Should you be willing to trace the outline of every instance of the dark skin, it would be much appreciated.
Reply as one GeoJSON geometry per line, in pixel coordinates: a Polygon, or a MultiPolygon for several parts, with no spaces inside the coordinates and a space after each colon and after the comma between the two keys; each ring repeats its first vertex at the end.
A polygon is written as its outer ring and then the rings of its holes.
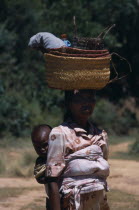
{"type": "Polygon", "coordinates": [[[46,157],[48,149],[48,144],[49,134],[51,131],[52,130],[48,127],[45,127],[47,128],[41,130],[40,132],[36,132],[35,135],[35,136],[32,141],[33,144],[36,152],[39,156],[44,157],[46,157]]]}
{"type": "MultiPolygon", "coordinates": [[[[88,125],[87,123],[88,119],[91,115],[94,109],[95,105],[94,95],[89,91],[79,91],[73,96],[68,108],[70,109],[72,116],[73,120],[79,125],[79,127],[83,128],[88,131],[88,125]]],[[[51,178],[51,183],[48,179],[48,185],[50,198],[50,202],[51,206],[50,205],[49,210],[60,210],[60,200],[59,191],[58,187],[57,180],[53,180],[56,178],[51,178]]]]}
{"type": "MultiPolygon", "coordinates": [[[[48,148],[48,143],[49,135],[51,131],[51,129],[47,126],[43,126],[43,127],[36,129],[32,132],[32,142],[34,146],[36,153],[41,157],[45,157],[47,156],[48,148]]],[[[46,178],[46,180],[45,180],[48,185],[49,191],[49,199],[47,199],[46,204],[47,206],[47,210],[60,210],[60,200],[58,187],[57,182],[57,178],[46,178]]]]}
{"type": "Polygon", "coordinates": [[[51,179],[50,181],[49,179],[47,180],[49,192],[49,199],[47,205],[47,210],[61,210],[60,203],[60,199],[59,190],[57,182],[57,180],[52,178],[51,179]]]}
{"type": "Polygon", "coordinates": [[[93,112],[95,105],[94,95],[92,95],[90,91],[80,91],[75,94],[74,95],[70,104],[69,103],[69,108],[71,112],[73,120],[82,128],[83,128],[88,131],[88,126],[87,122],[89,117],[90,117],[93,112]]]}

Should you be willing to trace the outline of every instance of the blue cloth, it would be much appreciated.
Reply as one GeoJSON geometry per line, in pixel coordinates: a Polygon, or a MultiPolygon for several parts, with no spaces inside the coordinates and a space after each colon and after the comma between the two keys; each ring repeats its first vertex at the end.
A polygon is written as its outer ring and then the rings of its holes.
{"type": "Polygon", "coordinates": [[[71,45],[70,41],[68,40],[63,40],[63,41],[67,47],[70,47],[71,45]]]}

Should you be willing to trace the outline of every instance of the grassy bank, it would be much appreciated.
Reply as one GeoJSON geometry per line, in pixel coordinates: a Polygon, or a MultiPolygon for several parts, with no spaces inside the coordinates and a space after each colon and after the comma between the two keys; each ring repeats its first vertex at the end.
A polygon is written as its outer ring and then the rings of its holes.
{"type": "MultiPolygon", "coordinates": [[[[14,139],[6,138],[0,141],[0,176],[13,177],[33,177],[33,169],[35,161],[37,155],[35,152],[31,142],[30,138],[22,139],[24,138],[14,139]]],[[[109,137],[110,151],[110,158],[119,159],[128,159],[139,160],[139,155],[132,154],[130,151],[129,153],[131,145],[135,142],[135,138],[134,137],[126,136],[111,136],[109,137]],[[125,142],[130,142],[126,152],[123,147],[123,151],[111,152],[111,147],[113,147],[113,148],[117,145],[121,143],[127,143],[125,142]]]]}

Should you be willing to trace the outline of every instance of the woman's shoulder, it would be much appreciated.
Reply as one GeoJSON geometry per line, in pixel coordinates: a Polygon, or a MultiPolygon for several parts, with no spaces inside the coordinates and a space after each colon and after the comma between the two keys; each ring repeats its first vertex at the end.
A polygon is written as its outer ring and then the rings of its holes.
{"type": "Polygon", "coordinates": [[[60,125],[55,127],[52,129],[50,134],[54,133],[58,133],[61,134],[65,132],[70,129],[66,123],[64,123],[60,124],[60,125]]]}
{"type": "Polygon", "coordinates": [[[61,135],[65,133],[66,134],[69,132],[71,132],[71,128],[69,127],[68,123],[64,122],[63,123],[56,127],[55,127],[52,129],[50,134],[61,134],[61,135]]]}
{"type": "Polygon", "coordinates": [[[64,137],[63,133],[60,127],[61,126],[56,126],[58,127],[54,127],[51,131],[49,135],[49,141],[51,141],[52,139],[53,142],[57,142],[53,140],[57,140],[58,140],[58,141],[63,139],[64,137]]]}
{"type": "Polygon", "coordinates": [[[95,135],[99,135],[102,136],[105,141],[109,140],[108,139],[108,135],[106,131],[107,130],[101,129],[97,128],[99,127],[94,127],[94,131],[95,135]]]}
{"type": "Polygon", "coordinates": [[[95,135],[107,135],[107,134],[106,130],[98,128],[94,123],[90,122],[89,122],[91,126],[90,126],[93,131],[95,135]]]}
{"type": "Polygon", "coordinates": [[[61,125],[57,126],[53,128],[52,127],[51,133],[54,132],[61,132],[61,130],[60,126],[61,125]]]}

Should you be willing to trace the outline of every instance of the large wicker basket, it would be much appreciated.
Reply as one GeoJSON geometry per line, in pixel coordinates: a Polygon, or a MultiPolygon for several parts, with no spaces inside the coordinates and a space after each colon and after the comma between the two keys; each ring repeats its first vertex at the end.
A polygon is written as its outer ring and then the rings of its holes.
{"type": "Polygon", "coordinates": [[[46,65],[47,75],[46,75],[48,86],[52,88],[60,89],[64,90],[83,89],[97,89],[95,90],[101,89],[106,86],[109,80],[110,76],[110,59],[111,59],[110,55],[103,57],[96,58],[74,57],[69,57],[59,56],[48,53],[44,54],[44,55],[46,59],[46,65]]]}

